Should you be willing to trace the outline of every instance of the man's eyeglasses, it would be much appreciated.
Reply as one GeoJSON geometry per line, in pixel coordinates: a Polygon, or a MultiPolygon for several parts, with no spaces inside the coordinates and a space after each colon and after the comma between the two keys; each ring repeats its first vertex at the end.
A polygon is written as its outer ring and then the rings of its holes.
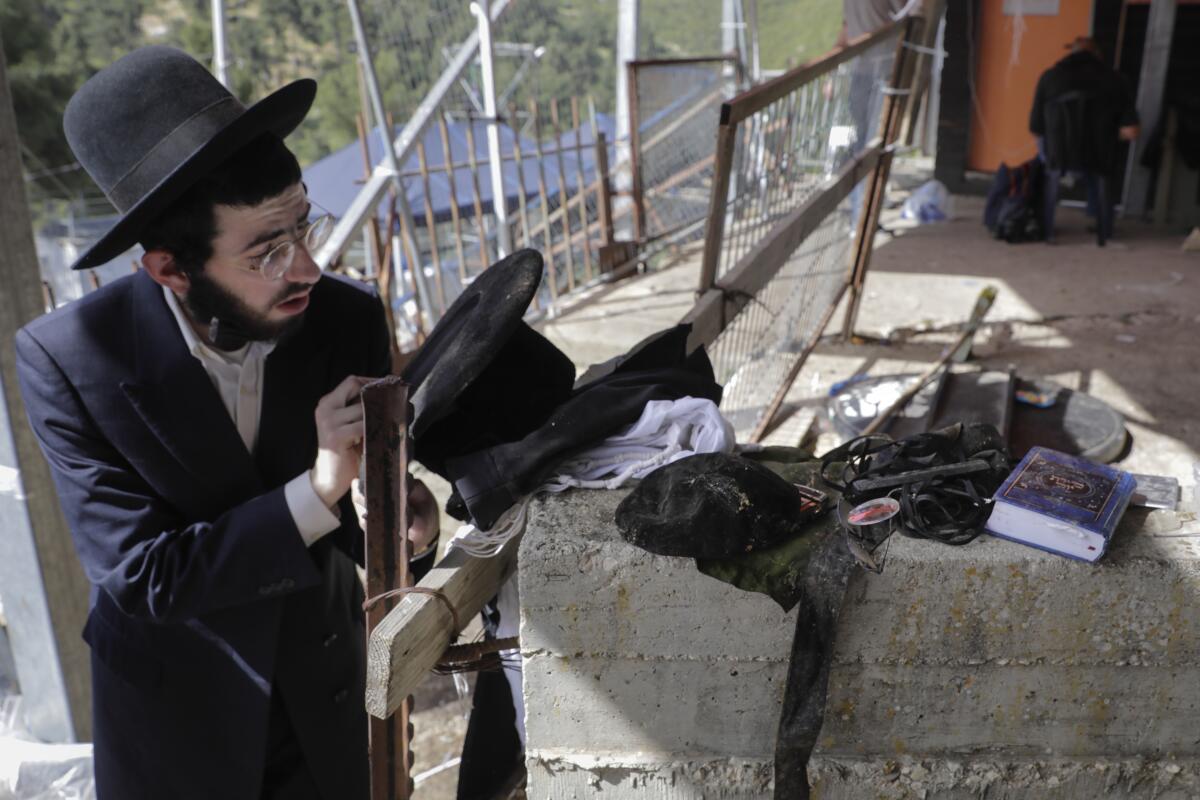
{"type": "Polygon", "coordinates": [[[328,239],[334,228],[335,220],[331,214],[325,213],[306,224],[298,236],[276,246],[263,255],[249,259],[249,269],[268,280],[274,280],[283,276],[293,263],[297,246],[301,242],[310,255],[316,252],[328,239]]]}

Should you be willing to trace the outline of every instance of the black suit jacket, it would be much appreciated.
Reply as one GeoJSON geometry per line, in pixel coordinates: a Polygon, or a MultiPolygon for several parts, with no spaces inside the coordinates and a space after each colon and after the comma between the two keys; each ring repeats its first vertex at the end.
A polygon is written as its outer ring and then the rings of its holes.
{"type": "Polygon", "coordinates": [[[53,471],[61,503],[92,590],[92,609],[83,635],[92,647],[96,779],[100,800],[211,798],[257,799],[262,780],[271,690],[277,686],[315,780],[328,800],[365,797],[367,784],[362,595],[354,564],[361,559],[362,535],[347,497],[340,504],[341,527],[306,549],[287,507],[282,485],[311,466],[316,450],[314,411],[317,401],[349,374],[380,376],[389,369],[388,333],[380,300],[362,285],[327,274],[314,287],[303,327],[276,347],[266,361],[259,439],[254,457],[247,451],[206,372],[188,351],[159,286],[139,271],[29,324],[16,335],[19,377],[29,416],[53,471]]]}

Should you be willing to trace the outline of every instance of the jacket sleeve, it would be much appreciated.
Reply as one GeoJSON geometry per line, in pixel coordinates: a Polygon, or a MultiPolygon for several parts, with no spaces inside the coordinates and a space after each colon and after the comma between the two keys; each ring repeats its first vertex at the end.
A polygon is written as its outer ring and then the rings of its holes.
{"type": "Polygon", "coordinates": [[[321,578],[295,526],[281,487],[238,504],[211,521],[190,521],[156,492],[97,429],[73,386],[51,356],[30,333],[22,329],[15,339],[19,380],[29,419],[51,468],[63,510],[87,577],[128,615],[160,623],[172,623],[316,585],[321,578]]]}

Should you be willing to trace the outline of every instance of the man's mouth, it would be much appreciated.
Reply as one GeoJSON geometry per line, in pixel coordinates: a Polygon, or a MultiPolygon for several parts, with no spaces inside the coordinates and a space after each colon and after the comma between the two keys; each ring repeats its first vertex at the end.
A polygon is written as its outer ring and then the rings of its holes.
{"type": "Polygon", "coordinates": [[[307,306],[309,302],[309,294],[306,292],[290,299],[278,304],[275,308],[288,314],[294,314],[303,311],[307,306]]]}

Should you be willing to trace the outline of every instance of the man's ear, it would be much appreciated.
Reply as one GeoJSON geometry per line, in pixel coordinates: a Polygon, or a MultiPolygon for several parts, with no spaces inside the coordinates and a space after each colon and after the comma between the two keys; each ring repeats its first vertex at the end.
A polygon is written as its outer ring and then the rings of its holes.
{"type": "Polygon", "coordinates": [[[179,296],[186,295],[190,282],[187,275],[180,268],[171,253],[160,249],[146,251],[141,258],[142,265],[153,280],[169,289],[179,296]]]}

